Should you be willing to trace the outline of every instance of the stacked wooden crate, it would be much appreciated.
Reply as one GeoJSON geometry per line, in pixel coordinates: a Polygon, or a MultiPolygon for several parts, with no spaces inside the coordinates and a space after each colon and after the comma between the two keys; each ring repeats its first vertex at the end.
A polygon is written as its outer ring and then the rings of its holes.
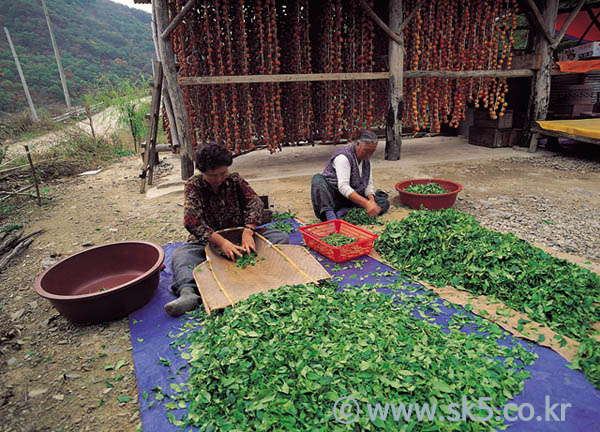
{"type": "Polygon", "coordinates": [[[591,71],[586,74],[582,74],[560,75],[552,77],[549,110],[549,119],[567,119],[578,118],[582,112],[591,112],[600,92],[600,71],[591,71]]]}
{"type": "Polygon", "coordinates": [[[522,129],[513,128],[513,112],[509,110],[501,117],[494,119],[491,118],[488,110],[476,110],[474,113],[474,125],[469,128],[469,143],[475,145],[483,146],[492,148],[505,147],[510,147],[516,144],[522,129]]]}

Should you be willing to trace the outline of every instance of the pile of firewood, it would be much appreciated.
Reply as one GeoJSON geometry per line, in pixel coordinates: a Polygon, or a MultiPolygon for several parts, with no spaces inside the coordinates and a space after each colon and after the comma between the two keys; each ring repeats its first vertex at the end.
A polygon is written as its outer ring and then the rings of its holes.
{"type": "Polygon", "coordinates": [[[34,240],[34,236],[42,232],[44,230],[38,230],[24,236],[24,231],[19,231],[13,232],[9,231],[5,232],[0,232],[0,273],[8,266],[9,261],[21,251],[26,249],[34,240]]]}

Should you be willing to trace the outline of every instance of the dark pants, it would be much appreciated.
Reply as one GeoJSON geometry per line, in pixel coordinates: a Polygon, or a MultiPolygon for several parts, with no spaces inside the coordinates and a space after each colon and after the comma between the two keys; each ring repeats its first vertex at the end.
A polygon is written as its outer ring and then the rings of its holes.
{"type": "MultiPolygon", "coordinates": [[[[206,242],[196,242],[192,243],[186,243],[176,248],[172,254],[172,262],[173,282],[171,289],[175,295],[179,296],[180,291],[183,287],[190,286],[196,288],[196,283],[193,276],[193,269],[199,264],[206,260],[205,250],[206,242]]],[[[285,244],[289,243],[289,234],[272,228],[268,228],[260,234],[274,244],[285,244]]]]}
{"type": "MultiPolygon", "coordinates": [[[[336,212],[343,208],[359,207],[356,204],[346,198],[339,192],[337,188],[331,185],[322,174],[317,174],[312,177],[311,192],[311,199],[314,212],[316,217],[323,221],[326,221],[326,211],[332,211],[336,212]]],[[[375,194],[374,199],[377,204],[381,209],[381,215],[389,210],[390,203],[388,199],[388,194],[378,189],[375,194]]]]}

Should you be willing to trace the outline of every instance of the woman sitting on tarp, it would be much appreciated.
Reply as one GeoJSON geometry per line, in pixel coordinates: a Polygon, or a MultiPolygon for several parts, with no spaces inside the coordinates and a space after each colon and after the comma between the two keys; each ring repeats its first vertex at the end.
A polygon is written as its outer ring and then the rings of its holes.
{"type": "Polygon", "coordinates": [[[311,188],[311,199],[315,216],[324,221],[342,218],[351,207],[363,207],[371,218],[384,213],[389,209],[390,204],[386,193],[380,190],[375,192],[373,184],[370,159],[376,149],[378,140],[374,132],[368,130],[360,133],[357,139],[349,145],[337,150],[331,157],[322,174],[317,174],[313,176],[311,188]]]}
{"type": "MultiPolygon", "coordinates": [[[[178,316],[197,307],[201,301],[193,275],[193,268],[206,260],[205,249],[208,242],[214,247],[220,249],[231,260],[256,250],[253,235],[257,225],[261,223],[263,207],[263,201],[238,173],[229,173],[228,167],[232,165],[232,155],[225,146],[214,142],[210,142],[196,152],[195,157],[196,168],[201,172],[187,180],[185,187],[184,226],[190,233],[187,242],[176,249],[172,255],[173,284],[171,289],[179,298],[166,304],[165,311],[172,316],[178,316]],[[234,244],[215,231],[235,227],[244,227],[241,245],[234,244]]],[[[272,243],[276,244],[289,243],[289,234],[273,229],[264,229],[260,233],[272,243]]]]}

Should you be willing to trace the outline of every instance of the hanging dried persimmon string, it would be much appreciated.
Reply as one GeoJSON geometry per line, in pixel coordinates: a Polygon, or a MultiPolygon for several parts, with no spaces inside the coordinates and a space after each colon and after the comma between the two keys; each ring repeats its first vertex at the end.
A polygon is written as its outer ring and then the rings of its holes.
{"type": "MultiPolygon", "coordinates": [[[[355,0],[333,0],[321,3],[304,0],[200,0],[171,37],[180,76],[260,75],[388,71],[386,60],[388,39],[355,0]]],[[[192,127],[192,141],[215,138],[221,140],[236,154],[252,148],[256,142],[273,152],[284,143],[295,144],[318,137],[325,142],[336,142],[351,137],[360,129],[384,125],[387,108],[387,81],[337,81],[183,86],[184,99],[192,127]]],[[[512,48],[516,26],[517,0],[449,0],[445,2],[425,2],[404,31],[406,53],[404,69],[451,71],[509,69],[512,65],[512,48]]],[[[464,118],[467,103],[489,110],[491,117],[502,116],[506,110],[507,82],[505,78],[461,78],[453,79],[423,77],[405,79],[403,124],[419,130],[438,132],[444,123],[457,127],[464,118]]],[[[172,19],[181,11],[185,0],[169,0],[169,14],[172,19]]],[[[387,15],[387,6],[373,1],[367,3],[381,16],[387,15]]],[[[415,8],[420,0],[405,0],[404,18],[415,8]]]]}

